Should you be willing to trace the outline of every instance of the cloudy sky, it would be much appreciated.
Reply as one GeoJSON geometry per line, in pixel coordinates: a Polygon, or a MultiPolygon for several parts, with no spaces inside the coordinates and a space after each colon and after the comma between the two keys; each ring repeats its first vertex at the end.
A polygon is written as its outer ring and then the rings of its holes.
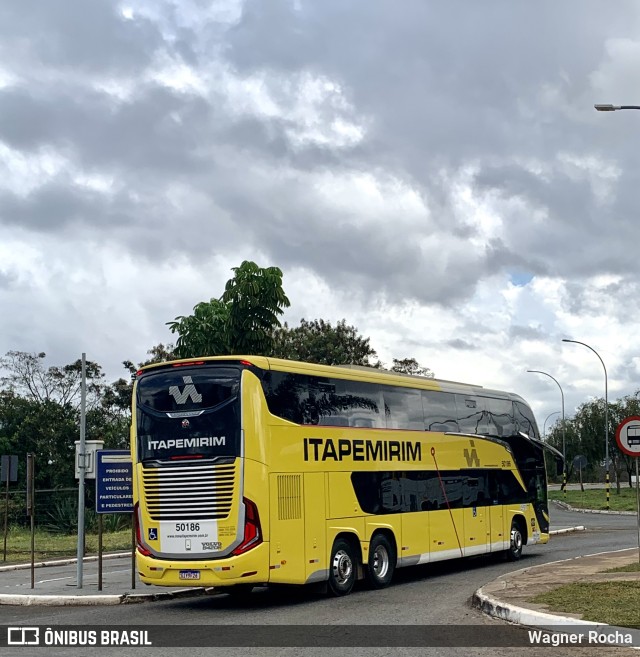
{"type": "Polygon", "coordinates": [[[610,400],[640,388],[640,243],[640,112],[596,113],[593,103],[640,104],[640,5],[632,0],[605,1],[421,0],[136,0],[119,3],[111,0],[6,0],[0,4],[0,350],[46,351],[49,364],[65,364],[85,352],[114,379],[122,375],[121,360],[141,361],[151,345],[172,340],[165,324],[203,300],[220,295],[233,267],[248,259],[283,269],[285,290],[293,302],[284,319],[345,319],[367,335],[383,361],[413,356],[441,377],[512,390],[530,400],[541,428],[548,414],[560,410],[560,392],[552,380],[525,370],[545,370],[562,383],[568,416],[582,401],[604,394],[604,371],[596,356],[583,346],[561,343],[563,337],[589,343],[608,367],[610,400]]]}

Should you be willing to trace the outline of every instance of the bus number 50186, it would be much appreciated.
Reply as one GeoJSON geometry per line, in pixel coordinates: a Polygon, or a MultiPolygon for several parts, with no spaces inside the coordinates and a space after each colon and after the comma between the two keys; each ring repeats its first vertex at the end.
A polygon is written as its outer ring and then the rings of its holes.
{"type": "Polygon", "coordinates": [[[176,523],[175,528],[176,526],[176,531],[180,532],[189,531],[200,531],[200,523],[176,523]]]}

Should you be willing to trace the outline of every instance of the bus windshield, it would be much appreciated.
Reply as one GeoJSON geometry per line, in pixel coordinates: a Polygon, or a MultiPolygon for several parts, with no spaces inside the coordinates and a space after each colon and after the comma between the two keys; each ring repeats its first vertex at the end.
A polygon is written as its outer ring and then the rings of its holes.
{"type": "Polygon", "coordinates": [[[208,366],[172,368],[141,375],[138,381],[136,401],[136,422],[138,438],[138,457],[139,461],[226,457],[239,455],[240,445],[240,419],[239,398],[241,370],[237,368],[208,366]]]}

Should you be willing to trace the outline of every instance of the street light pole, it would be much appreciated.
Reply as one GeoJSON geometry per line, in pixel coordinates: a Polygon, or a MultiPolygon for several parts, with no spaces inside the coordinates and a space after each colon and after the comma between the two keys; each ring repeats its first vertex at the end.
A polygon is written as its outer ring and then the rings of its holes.
{"type": "Polygon", "coordinates": [[[543,435],[546,443],[546,425],[549,418],[557,414],[560,414],[560,411],[555,411],[557,412],[553,412],[546,417],[543,426],[543,435]]]}
{"type": "Polygon", "coordinates": [[[627,105],[615,106],[611,104],[595,104],[594,107],[597,111],[608,111],[625,110],[629,109],[634,110],[640,110],[640,106],[634,105],[627,105]]]}
{"type": "Polygon", "coordinates": [[[557,380],[547,372],[535,370],[526,370],[530,373],[536,373],[544,375],[548,377],[554,381],[560,390],[561,396],[562,420],[562,433],[563,447],[562,451],[563,455],[563,490],[566,498],[567,471],[566,462],[566,437],[565,414],[565,409],[564,394],[562,388],[557,380]]]}
{"type": "Polygon", "coordinates": [[[606,477],[605,481],[606,495],[606,509],[610,509],[610,484],[609,461],[608,423],[608,380],[606,367],[598,352],[586,343],[568,339],[563,339],[562,342],[575,343],[586,347],[594,353],[598,358],[603,366],[605,378],[605,459],[606,477]]]}

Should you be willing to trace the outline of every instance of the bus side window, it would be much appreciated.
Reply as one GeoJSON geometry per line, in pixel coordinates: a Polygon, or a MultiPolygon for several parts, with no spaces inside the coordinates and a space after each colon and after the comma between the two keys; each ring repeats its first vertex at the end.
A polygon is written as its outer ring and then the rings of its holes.
{"type": "Polygon", "coordinates": [[[386,422],[386,428],[391,429],[416,430],[424,431],[424,421],[421,395],[419,390],[407,388],[394,388],[385,386],[383,390],[386,422]]]}
{"type": "Polygon", "coordinates": [[[522,432],[529,436],[529,437],[539,439],[539,435],[536,423],[535,418],[530,408],[523,403],[518,401],[514,403],[516,415],[517,430],[522,432]]]}
{"type": "MultiPolygon", "coordinates": [[[[384,420],[380,407],[380,387],[370,383],[337,379],[330,379],[335,387],[335,392],[329,396],[330,405],[332,414],[337,414],[346,418],[347,422],[346,426],[355,426],[377,428],[384,428],[384,420]]],[[[320,424],[324,423],[324,418],[321,418],[320,424]]]]}
{"type": "Polygon", "coordinates": [[[454,393],[426,390],[422,390],[422,400],[424,420],[424,431],[431,431],[454,432],[459,430],[457,419],[457,412],[454,393]]]}
{"type": "Polygon", "coordinates": [[[455,394],[460,432],[472,434],[488,433],[489,426],[486,420],[485,403],[485,398],[478,397],[471,395],[455,394]]]}
{"type": "Polygon", "coordinates": [[[488,433],[491,435],[502,436],[510,436],[515,434],[516,430],[516,424],[514,412],[513,402],[509,400],[493,398],[485,398],[485,402],[487,414],[488,433]]]}

